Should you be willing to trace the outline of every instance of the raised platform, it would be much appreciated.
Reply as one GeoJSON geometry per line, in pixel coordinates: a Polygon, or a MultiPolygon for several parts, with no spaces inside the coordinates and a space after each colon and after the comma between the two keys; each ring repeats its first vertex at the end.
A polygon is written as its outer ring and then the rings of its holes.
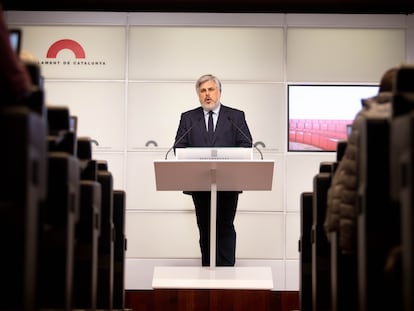
{"type": "Polygon", "coordinates": [[[195,267],[182,266],[180,267],[154,267],[152,287],[155,289],[238,289],[261,290],[273,290],[273,279],[271,267],[217,267],[213,268],[207,267],[195,267]]]}
{"type": "Polygon", "coordinates": [[[299,310],[299,291],[250,290],[192,289],[156,289],[154,290],[126,290],[125,297],[125,306],[133,310],[146,311],[183,311],[187,310],[208,311],[226,310],[237,311],[286,311],[299,310]]]}

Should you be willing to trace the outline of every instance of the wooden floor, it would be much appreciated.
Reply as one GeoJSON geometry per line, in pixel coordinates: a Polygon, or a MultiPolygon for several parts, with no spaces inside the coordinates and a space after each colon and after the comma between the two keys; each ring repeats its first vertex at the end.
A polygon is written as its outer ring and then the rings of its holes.
{"type": "Polygon", "coordinates": [[[125,307],[137,311],[237,311],[286,311],[299,310],[299,292],[295,291],[244,290],[213,290],[158,289],[154,290],[136,290],[138,291],[127,290],[125,294],[125,307]]]}

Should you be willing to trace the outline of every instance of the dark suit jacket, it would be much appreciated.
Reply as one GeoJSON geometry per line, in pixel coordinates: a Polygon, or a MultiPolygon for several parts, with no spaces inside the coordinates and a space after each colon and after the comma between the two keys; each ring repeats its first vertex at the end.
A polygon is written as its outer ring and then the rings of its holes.
{"type": "Polygon", "coordinates": [[[221,106],[214,134],[213,144],[211,145],[208,139],[203,110],[201,106],[197,108],[182,113],[175,140],[175,148],[196,147],[252,147],[252,139],[251,134],[245,119],[245,115],[243,111],[221,105],[221,106]],[[188,129],[189,133],[185,134],[188,129]]]}
{"type": "MultiPolygon", "coordinates": [[[[201,106],[192,110],[182,113],[179,126],[175,140],[175,148],[196,147],[252,147],[252,137],[245,119],[245,115],[243,111],[221,105],[219,114],[214,134],[213,145],[209,143],[205,121],[203,108],[201,106]]],[[[195,192],[184,191],[183,194],[192,194],[195,192]]],[[[241,193],[241,191],[236,192],[241,193]]]]}

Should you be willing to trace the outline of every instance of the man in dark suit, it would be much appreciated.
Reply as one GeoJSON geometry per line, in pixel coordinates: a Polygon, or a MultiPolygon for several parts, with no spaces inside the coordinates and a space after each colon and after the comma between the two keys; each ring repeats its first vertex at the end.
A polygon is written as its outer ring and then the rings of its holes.
{"type": "MultiPolygon", "coordinates": [[[[175,148],[196,147],[252,147],[252,138],[246,121],[244,112],[221,104],[220,100],[221,92],[221,81],[216,77],[209,74],[200,77],[196,83],[196,89],[201,106],[182,113],[175,141],[175,148]]],[[[217,191],[217,237],[216,266],[235,266],[236,235],[234,225],[239,193],[235,191],[217,191]]],[[[202,257],[202,266],[210,266],[210,191],[191,192],[195,208],[196,216],[200,237],[200,245],[202,257]]]]}

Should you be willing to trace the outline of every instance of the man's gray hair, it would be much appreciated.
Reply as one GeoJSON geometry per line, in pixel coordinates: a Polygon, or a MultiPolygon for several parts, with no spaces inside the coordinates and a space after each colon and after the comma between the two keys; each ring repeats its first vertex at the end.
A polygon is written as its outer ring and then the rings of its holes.
{"type": "Polygon", "coordinates": [[[220,93],[221,91],[221,83],[219,79],[215,76],[210,74],[208,74],[201,76],[196,82],[196,90],[198,94],[200,86],[200,85],[207,81],[213,81],[219,89],[220,93]]]}

